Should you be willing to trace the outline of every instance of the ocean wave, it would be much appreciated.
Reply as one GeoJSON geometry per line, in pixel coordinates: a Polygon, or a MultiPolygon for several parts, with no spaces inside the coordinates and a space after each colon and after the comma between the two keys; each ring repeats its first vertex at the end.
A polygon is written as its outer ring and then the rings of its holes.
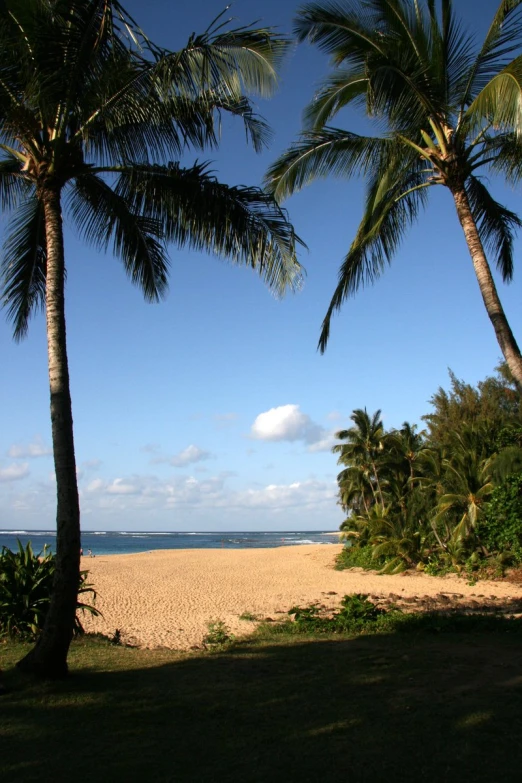
{"type": "Polygon", "coordinates": [[[28,535],[33,533],[35,531],[15,530],[0,530],[0,534],[3,535],[28,535]]]}

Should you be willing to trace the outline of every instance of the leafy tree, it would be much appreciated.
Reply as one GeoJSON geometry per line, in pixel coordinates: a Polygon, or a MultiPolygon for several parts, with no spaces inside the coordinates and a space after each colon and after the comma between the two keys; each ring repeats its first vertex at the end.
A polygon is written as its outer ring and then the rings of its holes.
{"type": "Polygon", "coordinates": [[[494,172],[517,181],[522,175],[521,116],[522,57],[519,53],[522,42],[521,0],[502,0],[481,45],[477,46],[474,37],[462,29],[454,14],[451,0],[419,2],[412,0],[326,0],[301,6],[294,25],[298,40],[315,44],[331,57],[333,72],[325,79],[305,113],[305,129],[298,140],[270,167],[266,180],[268,189],[279,198],[287,197],[320,176],[363,176],[367,181],[366,205],[359,228],[341,267],[339,281],[323,323],[319,346],[324,351],[328,341],[332,314],[365,283],[374,283],[399,247],[408,227],[427,203],[428,188],[444,186],[451,194],[470,254],[482,297],[501,349],[518,388],[522,390],[522,356],[503,309],[485,252],[489,252],[505,283],[514,277],[513,236],[522,223],[517,215],[495,200],[481,175],[494,172]],[[365,107],[366,115],[385,131],[381,137],[363,136],[327,124],[342,110],[352,105],[365,107]]]}
{"type": "Polygon", "coordinates": [[[62,211],[81,237],[97,249],[111,248],[148,301],[160,300],[166,293],[168,276],[167,244],[207,250],[256,270],[277,294],[299,286],[301,277],[295,253],[297,239],[286,215],[273,198],[257,188],[232,187],[219,183],[205,164],[182,166],[179,161],[189,148],[200,150],[218,145],[219,115],[224,112],[240,117],[256,151],[264,147],[270,135],[266,123],[254,113],[247,93],[270,94],[276,83],[276,72],[288,42],[267,29],[228,28],[219,17],[203,35],[192,35],[186,47],[176,52],[157,47],[145,36],[117,0],[0,0],[0,140],[3,157],[0,161],[0,198],[4,210],[13,210],[3,254],[3,301],[18,340],[26,333],[31,313],[41,305],[46,310],[53,446],[57,488],[57,550],[53,594],[44,629],[34,649],[19,663],[23,669],[51,678],[67,674],[67,654],[73,630],[79,574],[80,524],[67,353],[64,298],[65,266],[62,211]]]}
{"type": "Polygon", "coordinates": [[[465,427],[482,428],[483,443],[487,443],[489,454],[507,445],[517,445],[518,439],[517,434],[520,430],[522,409],[520,403],[520,396],[513,383],[503,377],[504,365],[497,367],[497,374],[479,382],[476,387],[457,378],[453,372],[449,371],[451,385],[448,391],[440,387],[430,400],[433,410],[422,417],[428,426],[428,435],[431,443],[441,447],[446,447],[451,444],[455,432],[465,427]]]}

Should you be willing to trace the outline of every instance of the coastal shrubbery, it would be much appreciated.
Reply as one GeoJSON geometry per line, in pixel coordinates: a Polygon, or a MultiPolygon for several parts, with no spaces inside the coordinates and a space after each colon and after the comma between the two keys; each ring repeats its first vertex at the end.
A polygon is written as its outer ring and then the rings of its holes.
{"type": "MultiPolygon", "coordinates": [[[[43,551],[38,554],[34,553],[30,541],[25,547],[18,541],[18,550],[14,552],[3,546],[0,556],[0,634],[27,640],[34,640],[42,629],[49,606],[55,570],[55,556],[45,545],[43,551]]],[[[90,594],[95,600],[96,594],[92,586],[87,581],[88,571],[81,571],[80,576],[78,594],[90,594]]],[[[99,612],[93,605],[77,602],[77,609],[99,616],[99,612]]],[[[83,627],[77,613],[75,620],[75,634],[83,634],[83,627]]]]}
{"type": "Polygon", "coordinates": [[[371,416],[365,410],[355,410],[351,417],[354,426],[338,433],[339,443],[333,448],[343,469],[338,475],[339,503],[348,514],[340,529],[346,545],[338,560],[338,567],[360,567],[377,569],[384,573],[397,573],[410,567],[436,574],[450,570],[501,574],[506,566],[522,564],[522,408],[519,394],[505,365],[501,365],[495,374],[474,387],[459,380],[451,372],[451,390],[439,389],[430,400],[434,410],[423,417],[428,427],[421,431],[406,421],[399,430],[385,431],[379,410],[371,416]]]}

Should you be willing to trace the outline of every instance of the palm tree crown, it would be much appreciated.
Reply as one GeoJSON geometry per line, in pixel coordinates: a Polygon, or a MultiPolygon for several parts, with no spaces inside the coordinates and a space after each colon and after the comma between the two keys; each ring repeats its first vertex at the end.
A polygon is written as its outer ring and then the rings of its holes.
{"type": "Polygon", "coordinates": [[[205,249],[257,268],[276,292],[299,285],[300,273],[295,257],[295,236],[283,212],[273,200],[255,188],[228,187],[219,183],[205,163],[182,168],[178,162],[185,149],[217,146],[217,113],[226,112],[239,115],[255,148],[260,150],[271,136],[267,124],[255,115],[243,89],[267,94],[275,87],[276,69],[287,43],[264,29],[208,30],[203,36],[193,36],[185,50],[172,53],[154,46],[134,25],[118,2],[47,0],[7,0],[0,4],[0,141],[4,155],[0,163],[0,195],[4,209],[12,207],[15,214],[3,253],[3,299],[18,338],[25,334],[30,312],[44,300],[46,263],[44,193],[51,190],[60,194],[62,207],[85,240],[101,250],[109,246],[122,261],[132,281],[141,287],[147,300],[159,299],[166,293],[168,265],[166,242],[205,249]]]}
{"type": "Polygon", "coordinates": [[[480,175],[491,170],[516,180],[522,173],[520,98],[522,93],[522,17],[520,0],[502,0],[480,48],[454,17],[451,0],[416,2],[409,0],[329,0],[306,4],[298,12],[295,29],[299,41],[308,40],[330,55],[333,68],[305,112],[305,129],[298,140],[272,165],[267,175],[267,189],[279,198],[287,197],[317,177],[364,175],[367,185],[365,211],[356,235],[340,269],[339,281],[323,323],[319,346],[323,352],[329,339],[331,315],[362,285],[374,282],[391,260],[408,228],[425,205],[429,187],[441,185],[450,189],[474,265],[482,296],[502,350],[517,383],[522,388],[522,357],[501,305],[485,254],[488,250],[506,283],[513,277],[513,236],[521,222],[518,216],[494,199],[480,175]],[[386,131],[379,137],[362,136],[328,125],[345,106],[363,106],[369,118],[386,131]]]}

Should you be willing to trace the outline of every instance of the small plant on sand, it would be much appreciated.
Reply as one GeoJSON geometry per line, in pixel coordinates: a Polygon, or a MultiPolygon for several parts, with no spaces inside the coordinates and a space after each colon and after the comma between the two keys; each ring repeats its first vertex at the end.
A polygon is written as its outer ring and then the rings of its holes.
{"type": "Polygon", "coordinates": [[[210,649],[221,649],[231,644],[235,640],[235,636],[231,632],[227,625],[221,619],[216,619],[208,622],[207,624],[208,632],[203,639],[203,644],[210,649]]]}
{"type": "Polygon", "coordinates": [[[257,622],[260,620],[259,616],[253,613],[246,611],[239,616],[240,621],[241,620],[251,622],[257,622]]]}
{"type": "Polygon", "coordinates": [[[332,614],[325,614],[320,605],[310,605],[306,607],[294,607],[287,613],[294,617],[294,627],[297,632],[314,633],[335,633],[361,631],[373,626],[386,614],[385,610],[377,606],[365,594],[352,594],[344,596],[341,602],[341,608],[332,614]]]}

